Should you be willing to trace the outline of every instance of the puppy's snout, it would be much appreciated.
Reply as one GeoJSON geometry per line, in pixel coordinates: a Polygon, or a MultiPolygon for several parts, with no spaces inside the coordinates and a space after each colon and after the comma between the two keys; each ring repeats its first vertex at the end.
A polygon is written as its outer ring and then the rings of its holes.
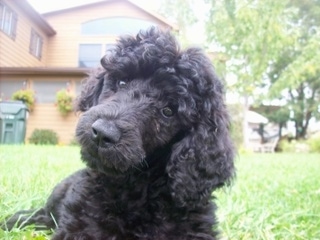
{"type": "Polygon", "coordinates": [[[117,127],[113,121],[104,120],[102,119],[97,119],[92,125],[92,139],[101,147],[109,147],[111,146],[119,141],[121,136],[121,132],[119,128],[117,127]]]}

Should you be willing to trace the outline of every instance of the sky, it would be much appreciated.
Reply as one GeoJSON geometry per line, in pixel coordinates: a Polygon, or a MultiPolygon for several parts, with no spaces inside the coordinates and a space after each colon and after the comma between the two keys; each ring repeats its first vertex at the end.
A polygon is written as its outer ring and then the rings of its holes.
{"type": "MultiPolygon", "coordinates": [[[[83,5],[101,1],[103,0],[53,0],[49,1],[39,0],[27,0],[30,4],[36,11],[40,13],[44,13],[62,9],[83,5]]],[[[194,10],[196,14],[200,21],[194,26],[190,26],[188,33],[188,37],[190,44],[203,45],[205,41],[204,32],[204,23],[200,20],[203,15],[202,13],[204,10],[204,6],[199,3],[194,10]]],[[[161,0],[130,0],[136,3],[144,8],[149,9],[155,11],[160,8],[161,0]]]]}
{"type": "MultiPolygon", "coordinates": [[[[102,0],[53,0],[49,1],[39,0],[27,0],[33,7],[36,10],[40,13],[44,13],[57,10],[63,9],[81,5],[88,4],[101,1],[102,0]]],[[[136,3],[145,7],[149,9],[155,10],[159,7],[160,1],[154,0],[133,0],[133,2],[137,2],[136,3]]]]}

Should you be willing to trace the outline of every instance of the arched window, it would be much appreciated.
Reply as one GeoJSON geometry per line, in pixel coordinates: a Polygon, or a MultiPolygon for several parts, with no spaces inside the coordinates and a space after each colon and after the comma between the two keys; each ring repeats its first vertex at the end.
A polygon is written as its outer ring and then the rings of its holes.
{"type": "Polygon", "coordinates": [[[79,67],[97,67],[100,61],[102,54],[102,45],[100,44],[80,44],[79,47],[79,64],[78,62],[79,67]]]}
{"type": "Polygon", "coordinates": [[[155,26],[156,24],[152,22],[140,19],[124,17],[113,17],[111,18],[105,18],[97,19],[83,23],[81,27],[81,34],[86,35],[113,35],[130,34],[134,34],[138,32],[139,30],[148,28],[151,26],[155,26]]]}
{"type": "Polygon", "coordinates": [[[79,47],[79,53],[78,66],[81,67],[95,67],[99,66],[101,58],[105,55],[107,50],[114,48],[114,44],[80,44],[79,47]]]}

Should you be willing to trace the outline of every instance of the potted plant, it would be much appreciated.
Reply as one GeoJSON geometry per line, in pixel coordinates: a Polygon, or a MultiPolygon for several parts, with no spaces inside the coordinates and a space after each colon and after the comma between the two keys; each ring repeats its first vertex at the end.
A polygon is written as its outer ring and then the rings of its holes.
{"type": "Polygon", "coordinates": [[[26,105],[30,112],[31,111],[32,111],[34,107],[35,101],[35,94],[33,90],[29,89],[23,89],[19,90],[14,93],[13,92],[12,99],[15,100],[21,101],[26,105]]]}
{"type": "Polygon", "coordinates": [[[71,112],[72,112],[73,108],[73,97],[71,93],[70,93],[68,89],[62,89],[56,93],[56,104],[58,108],[58,109],[62,115],[66,115],[71,112]]]}

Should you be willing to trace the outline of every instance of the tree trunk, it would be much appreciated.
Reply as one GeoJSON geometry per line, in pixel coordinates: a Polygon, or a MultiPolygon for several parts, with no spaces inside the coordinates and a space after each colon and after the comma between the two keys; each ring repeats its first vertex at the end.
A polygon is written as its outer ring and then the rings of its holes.
{"type": "Polygon", "coordinates": [[[281,122],[279,124],[279,129],[278,134],[279,140],[282,136],[282,129],[285,123],[281,122]]]}
{"type": "Polygon", "coordinates": [[[307,134],[307,130],[309,125],[309,121],[310,121],[312,115],[310,111],[308,111],[305,117],[305,119],[297,120],[295,120],[296,135],[296,139],[305,139],[307,134]]]}
{"type": "Polygon", "coordinates": [[[305,137],[306,131],[305,127],[303,125],[303,121],[301,120],[296,120],[295,123],[296,137],[295,135],[296,140],[303,139],[305,137]]]}

